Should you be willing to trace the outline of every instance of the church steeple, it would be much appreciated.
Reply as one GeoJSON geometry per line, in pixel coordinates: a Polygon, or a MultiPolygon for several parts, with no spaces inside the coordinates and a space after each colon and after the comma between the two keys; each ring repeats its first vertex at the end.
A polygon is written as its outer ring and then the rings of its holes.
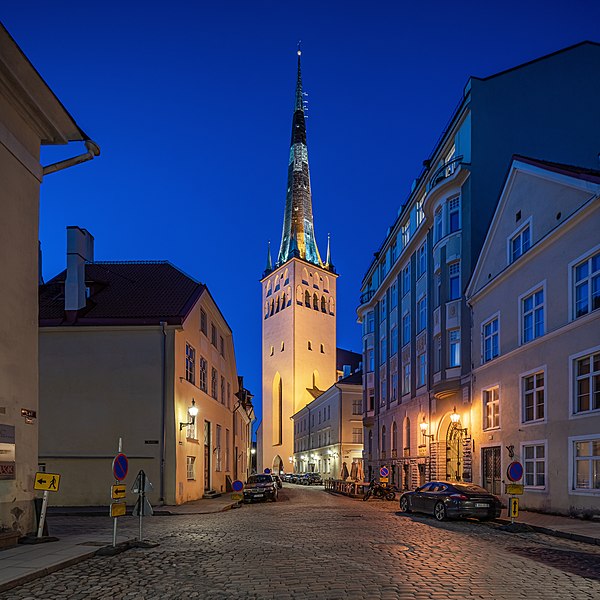
{"type": "Polygon", "coordinates": [[[312,200],[306,138],[306,129],[301,70],[301,51],[298,47],[298,56],[297,77],[295,99],[295,108],[293,117],[286,200],[282,237],[277,263],[280,265],[295,256],[321,267],[324,266],[319,254],[315,238],[312,208],[312,200]]]}

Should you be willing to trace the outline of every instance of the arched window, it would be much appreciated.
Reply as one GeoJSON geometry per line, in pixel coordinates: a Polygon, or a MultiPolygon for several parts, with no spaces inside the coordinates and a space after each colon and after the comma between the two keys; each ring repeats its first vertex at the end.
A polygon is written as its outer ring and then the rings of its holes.
{"type": "Polygon", "coordinates": [[[292,297],[291,288],[289,285],[286,289],[286,298],[287,302],[286,306],[290,306],[291,305],[292,297]]]}
{"type": "Polygon", "coordinates": [[[265,304],[265,319],[268,318],[269,314],[269,304],[268,300],[265,304]]]}
{"type": "Polygon", "coordinates": [[[325,296],[322,296],[321,299],[321,310],[323,313],[327,313],[326,302],[325,296]]]}
{"type": "Polygon", "coordinates": [[[267,297],[271,295],[272,293],[272,283],[270,279],[267,283],[266,290],[266,295],[267,297]]]}
{"type": "Polygon", "coordinates": [[[313,306],[314,310],[319,310],[319,302],[318,297],[316,293],[314,293],[313,296],[313,306]]]}
{"type": "Polygon", "coordinates": [[[334,300],[331,296],[329,299],[329,313],[332,315],[334,315],[335,311],[334,300]]]}
{"type": "Polygon", "coordinates": [[[325,352],[324,348],[324,344],[320,344],[320,352],[324,354],[325,352]]]}
{"type": "Polygon", "coordinates": [[[310,340],[307,343],[308,350],[312,351],[312,344],[310,340]]]}
{"type": "Polygon", "coordinates": [[[385,453],[387,444],[386,433],[386,427],[384,424],[381,429],[381,450],[384,454],[385,453]]]}
{"type": "Polygon", "coordinates": [[[276,305],[275,312],[279,312],[280,308],[280,297],[278,296],[276,301],[276,305]]]}
{"type": "Polygon", "coordinates": [[[328,293],[329,291],[329,280],[328,276],[325,276],[324,280],[323,289],[324,287],[324,292],[328,293]]]}
{"type": "Polygon", "coordinates": [[[311,304],[310,295],[310,293],[307,289],[305,292],[305,305],[310,308],[311,304]]]}
{"type": "Polygon", "coordinates": [[[303,291],[301,286],[299,284],[297,287],[296,294],[296,298],[297,304],[300,304],[300,306],[303,302],[303,291]]]}
{"type": "Polygon", "coordinates": [[[308,272],[306,268],[303,268],[302,275],[302,283],[306,285],[308,285],[308,272]]]}
{"type": "Polygon", "coordinates": [[[274,305],[274,301],[272,298],[271,302],[270,315],[273,315],[274,313],[275,303],[274,305]]]}
{"type": "Polygon", "coordinates": [[[404,429],[403,436],[404,450],[410,452],[411,445],[410,434],[411,436],[410,427],[410,420],[407,416],[404,421],[404,429]]]}
{"type": "Polygon", "coordinates": [[[368,452],[370,456],[372,453],[373,438],[373,434],[372,430],[369,430],[368,439],[368,452]]]}
{"type": "Polygon", "coordinates": [[[286,306],[286,296],[285,291],[282,295],[281,300],[281,309],[283,310],[286,306]]]}
{"type": "Polygon", "coordinates": [[[392,451],[397,451],[397,425],[396,421],[394,421],[392,427],[392,451]]]}
{"type": "Polygon", "coordinates": [[[286,269],[284,273],[284,285],[288,285],[289,283],[289,272],[287,268],[286,269]]]}

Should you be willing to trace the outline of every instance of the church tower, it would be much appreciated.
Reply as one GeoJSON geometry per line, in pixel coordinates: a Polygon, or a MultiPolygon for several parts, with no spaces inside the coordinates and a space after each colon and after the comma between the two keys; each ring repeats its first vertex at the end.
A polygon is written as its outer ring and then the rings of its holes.
{"type": "Polygon", "coordinates": [[[325,264],[321,259],[315,238],[306,136],[306,128],[301,73],[301,51],[298,50],[297,78],[288,171],[287,192],[281,242],[277,259],[273,265],[269,246],[266,269],[262,279],[262,387],[263,421],[261,427],[259,469],[272,468],[275,472],[292,470],[294,430],[290,417],[335,383],[336,379],[336,285],[337,275],[331,261],[329,239],[325,264]]]}

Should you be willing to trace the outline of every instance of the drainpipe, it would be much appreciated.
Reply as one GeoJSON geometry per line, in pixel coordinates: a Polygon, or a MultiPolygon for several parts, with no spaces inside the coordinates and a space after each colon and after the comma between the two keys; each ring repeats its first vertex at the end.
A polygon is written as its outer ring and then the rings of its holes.
{"type": "Polygon", "coordinates": [[[160,325],[162,329],[162,391],[161,414],[161,437],[160,460],[160,486],[159,484],[160,493],[159,502],[163,505],[165,502],[165,497],[164,490],[165,486],[164,481],[164,474],[166,458],[166,419],[165,415],[166,409],[166,328],[167,323],[161,320],[160,325]]]}
{"type": "Polygon", "coordinates": [[[88,152],[71,158],[48,165],[43,167],[43,175],[47,175],[82,163],[90,160],[100,155],[100,147],[90,139],[84,141],[85,147],[87,148],[88,152]]]}

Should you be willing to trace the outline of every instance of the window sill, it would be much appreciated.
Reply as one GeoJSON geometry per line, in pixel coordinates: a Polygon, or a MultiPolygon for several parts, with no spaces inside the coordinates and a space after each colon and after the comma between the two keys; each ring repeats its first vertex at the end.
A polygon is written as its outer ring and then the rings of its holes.
{"type": "Polygon", "coordinates": [[[536,419],[538,420],[533,420],[529,421],[521,422],[521,426],[526,427],[534,426],[539,425],[546,425],[548,420],[544,419],[536,419]]]}
{"type": "Polygon", "coordinates": [[[570,496],[571,495],[596,496],[600,496],[600,489],[572,489],[568,492],[570,496]]]}
{"type": "Polygon", "coordinates": [[[546,487],[526,486],[524,486],[524,492],[547,493],[548,493],[548,491],[546,487]]]}

